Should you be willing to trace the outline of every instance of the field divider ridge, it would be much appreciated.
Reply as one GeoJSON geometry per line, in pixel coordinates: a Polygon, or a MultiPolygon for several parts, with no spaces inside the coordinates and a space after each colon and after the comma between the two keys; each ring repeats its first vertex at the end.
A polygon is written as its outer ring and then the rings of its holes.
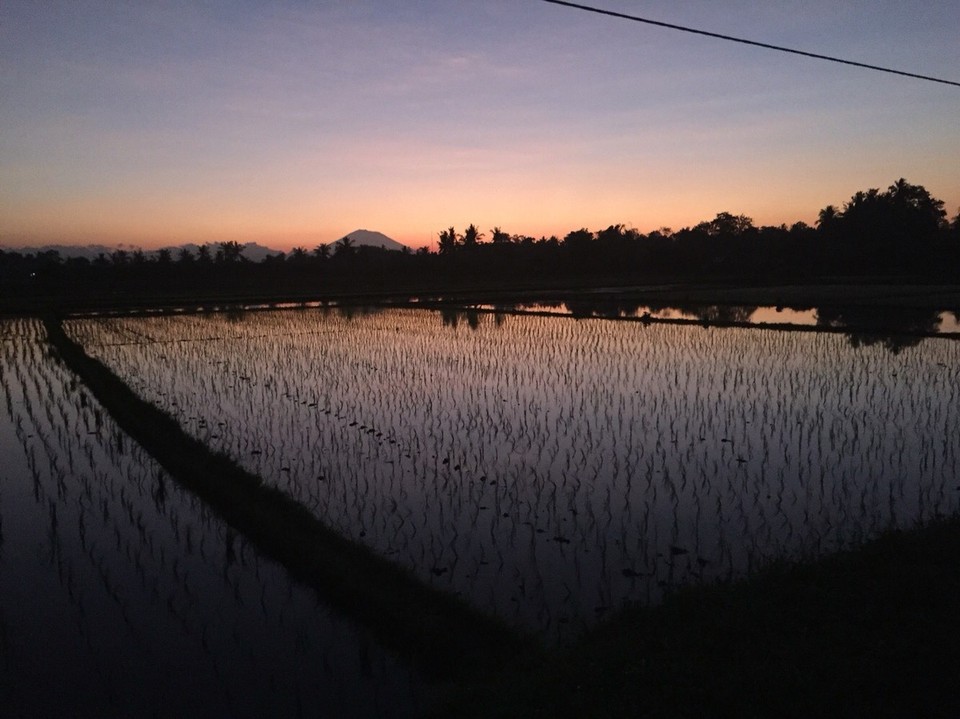
{"type": "Polygon", "coordinates": [[[119,426],[163,467],[177,483],[194,494],[260,552],[285,567],[296,580],[313,589],[327,603],[370,631],[376,640],[434,680],[457,681],[502,671],[505,665],[536,660],[542,653],[542,644],[532,636],[474,608],[456,596],[425,584],[410,571],[377,554],[373,549],[345,538],[325,525],[304,506],[278,488],[267,486],[260,477],[242,468],[228,455],[216,452],[186,433],[174,417],[138,396],[123,380],[66,334],[60,317],[46,316],[43,324],[56,355],[77,375],[119,426]]]}

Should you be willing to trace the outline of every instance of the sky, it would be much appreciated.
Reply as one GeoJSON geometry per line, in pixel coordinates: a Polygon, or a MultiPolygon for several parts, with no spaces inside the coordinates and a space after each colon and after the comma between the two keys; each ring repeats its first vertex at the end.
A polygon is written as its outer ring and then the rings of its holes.
{"type": "MultiPolygon", "coordinates": [[[[253,241],[281,250],[333,242],[357,228],[380,231],[413,247],[435,246],[439,231],[474,223],[489,237],[491,228],[537,237],[622,224],[645,232],[693,225],[724,211],[751,216],[758,225],[814,223],[821,207],[842,204],[860,189],[885,188],[902,176],[943,200],[951,218],[960,210],[960,89],[658,28],[530,0],[179,1],[5,0],[0,5],[0,246],[124,243],[148,248],[192,242],[253,241]]],[[[586,4],[725,34],[960,81],[960,0],[796,0],[740,1],[586,0],[586,4]]]]}

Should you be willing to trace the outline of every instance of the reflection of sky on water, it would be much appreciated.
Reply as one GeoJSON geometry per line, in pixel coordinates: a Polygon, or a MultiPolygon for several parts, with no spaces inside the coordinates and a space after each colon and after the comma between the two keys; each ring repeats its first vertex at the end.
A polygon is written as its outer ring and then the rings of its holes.
{"type": "Polygon", "coordinates": [[[905,526],[957,509],[958,451],[960,343],[930,338],[892,353],[881,345],[851,346],[844,336],[831,333],[763,331],[542,316],[481,315],[476,323],[432,311],[392,309],[349,319],[339,311],[260,312],[230,323],[221,315],[71,322],[71,331],[147,397],[175,413],[190,431],[296,497],[334,527],[417,571],[425,579],[526,626],[560,634],[626,600],[654,601],[666,585],[693,579],[733,576],[776,557],[806,555],[851,546],[891,526],[905,526]]]}
{"type": "MultiPolygon", "coordinates": [[[[787,325],[805,327],[814,327],[818,325],[818,310],[814,308],[799,308],[766,306],[750,307],[729,306],[726,317],[722,311],[712,319],[709,312],[717,310],[718,306],[703,306],[699,308],[638,306],[624,308],[608,303],[594,303],[590,314],[594,316],[630,319],[681,320],[695,322],[711,319],[718,321],[740,321],[760,325],[787,325]]],[[[559,302],[555,303],[526,303],[511,305],[475,304],[470,308],[487,312],[515,312],[566,316],[573,313],[569,304],[559,302]]],[[[928,312],[933,319],[934,327],[932,331],[947,334],[960,333],[960,320],[953,311],[928,312]]],[[[865,311],[876,318],[876,323],[881,325],[887,320],[885,308],[875,307],[865,311]]],[[[897,331],[896,322],[889,322],[888,330],[897,331]]]]}
{"type": "Polygon", "coordinates": [[[939,331],[942,333],[947,333],[960,334],[960,312],[944,312],[940,314],[940,322],[939,331]]]}
{"type": "Polygon", "coordinates": [[[799,310],[788,308],[758,307],[750,317],[750,321],[757,324],[786,324],[806,326],[816,326],[816,310],[812,309],[799,310]]]}
{"type": "Polygon", "coordinates": [[[319,603],[313,593],[292,583],[284,570],[261,557],[190,495],[180,490],[147,455],[116,428],[111,419],[69,374],[48,356],[38,321],[0,322],[0,374],[3,380],[0,439],[3,462],[0,490],[0,694],[4,716],[292,716],[325,713],[345,717],[407,716],[415,712],[414,678],[363,634],[319,603]]]}
{"type": "MultiPolygon", "coordinates": [[[[526,313],[564,316],[579,315],[613,318],[700,322],[706,321],[723,323],[736,322],[760,325],[777,325],[803,327],[818,327],[818,309],[765,306],[707,305],[696,307],[657,307],[646,305],[619,305],[615,302],[588,302],[581,303],[546,302],[492,304],[478,303],[463,305],[452,304],[441,311],[446,323],[454,327],[461,319],[475,328],[480,322],[480,313],[493,313],[499,323],[504,314],[526,313]]],[[[346,317],[373,313],[395,305],[363,306],[333,301],[303,301],[295,302],[206,307],[204,311],[219,312],[241,317],[247,311],[294,309],[334,309],[346,317]]],[[[923,311],[931,317],[929,333],[960,334],[960,313],[948,311],[937,312],[923,311]]],[[[873,320],[869,324],[877,324],[894,333],[898,330],[897,321],[889,319],[887,310],[881,306],[865,310],[873,320]]],[[[142,311],[145,316],[191,313],[191,308],[176,307],[142,311]]],[[[117,311],[96,314],[96,316],[123,316],[128,313],[117,311]]],[[[402,303],[411,306],[421,304],[419,298],[409,298],[402,303]]]]}

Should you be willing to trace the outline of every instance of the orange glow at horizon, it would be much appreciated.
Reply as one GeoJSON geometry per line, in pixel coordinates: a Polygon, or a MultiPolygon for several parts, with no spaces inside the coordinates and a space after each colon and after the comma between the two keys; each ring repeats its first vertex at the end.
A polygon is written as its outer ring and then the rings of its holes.
{"type": "MultiPolygon", "coordinates": [[[[217,7],[175,1],[161,7],[130,5],[121,11],[24,3],[3,6],[0,44],[0,247],[52,244],[121,244],[153,248],[188,243],[255,242],[281,251],[332,243],[355,229],[376,230],[412,248],[435,247],[439,231],[476,224],[488,239],[492,228],[536,238],[619,224],[644,232],[693,226],[722,212],[747,215],[758,225],[813,224],[823,206],[841,207],[856,191],[886,187],[902,177],[942,199],[951,218],[960,210],[960,136],[954,130],[960,111],[960,94],[918,83],[772,56],[759,63],[757,53],[572,13],[555,13],[541,3],[401,4],[372,13],[362,4],[305,6],[279,0],[268,13],[255,4],[239,9],[228,24],[217,7]]],[[[880,54],[900,46],[932,75],[950,75],[960,62],[951,16],[934,25],[899,8],[895,36],[880,12],[866,17],[822,0],[800,11],[771,8],[765,14],[701,4],[651,3],[667,22],[718,27],[737,19],[742,34],[765,38],[790,26],[831,48],[855,42],[880,54]]]]}

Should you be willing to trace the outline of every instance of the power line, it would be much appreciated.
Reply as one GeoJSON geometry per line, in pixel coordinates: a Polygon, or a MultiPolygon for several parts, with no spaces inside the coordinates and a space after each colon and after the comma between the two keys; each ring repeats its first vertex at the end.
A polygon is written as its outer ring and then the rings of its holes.
{"type": "Polygon", "coordinates": [[[868,69],[943,84],[960,87],[960,82],[952,81],[854,61],[815,53],[808,52],[712,32],[654,20],[637,16],[561,0],[542,0],[548,3],[621,19],[629,20],[655,26],[763,48],[868,69]]]}

